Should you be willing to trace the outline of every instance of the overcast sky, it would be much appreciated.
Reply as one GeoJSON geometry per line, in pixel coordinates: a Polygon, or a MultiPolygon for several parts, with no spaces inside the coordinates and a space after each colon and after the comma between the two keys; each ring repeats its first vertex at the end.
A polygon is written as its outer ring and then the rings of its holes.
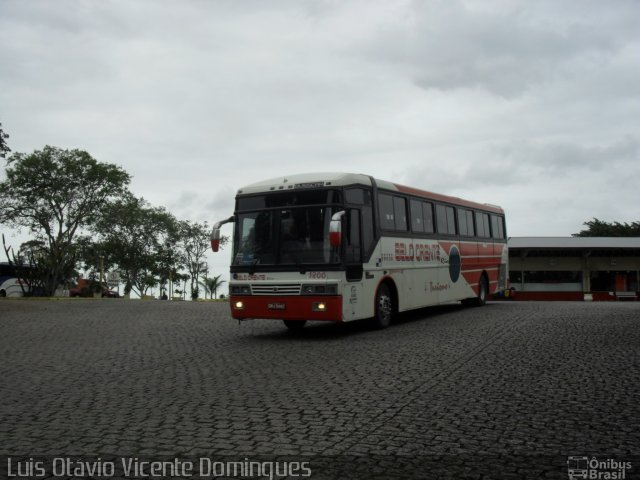
{"type": "MultiPolygon", "coordinates": [[[[566,235],[579,231],[587,219],[634,221],[640,220],[640,2],[635,0],[313,1],[180,1],[136,0],[74,1],[0,0],[0,120],[12,151],[31,152],[46,145],[85,149],[98,160],[119,164],[133,175],[132,191],[183,219],[214,222],[232,213],[234,192],[245,184],[276,176],[315,171],[350,171],[505,207],[509,236],[566,235]]],[[[224,253],[212,263],[227,266],[230,258],[224,253]]]]}

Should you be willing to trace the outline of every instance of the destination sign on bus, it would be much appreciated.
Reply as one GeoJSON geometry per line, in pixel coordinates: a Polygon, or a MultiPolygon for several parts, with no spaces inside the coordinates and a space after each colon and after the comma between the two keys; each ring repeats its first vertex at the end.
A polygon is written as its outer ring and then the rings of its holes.
{"type": "Polygon", "coordinates": [[[413,261],[439,263],[446,263],[446,259],[441,254],[440,246],[437,244],[416,244],[400,242],[395,242],[395,261],[413,261]]]}

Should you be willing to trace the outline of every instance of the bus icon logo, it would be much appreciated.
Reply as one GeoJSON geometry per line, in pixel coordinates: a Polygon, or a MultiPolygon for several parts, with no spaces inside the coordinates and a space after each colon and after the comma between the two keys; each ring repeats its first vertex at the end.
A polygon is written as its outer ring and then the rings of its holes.
{"type": "Polygon", "coordinates": [[[569,456],[567,461],[568,473],[568,477],[570,480],[583,479],[587,479],[589,475],[589,458],[585,456],[569,456]]]}

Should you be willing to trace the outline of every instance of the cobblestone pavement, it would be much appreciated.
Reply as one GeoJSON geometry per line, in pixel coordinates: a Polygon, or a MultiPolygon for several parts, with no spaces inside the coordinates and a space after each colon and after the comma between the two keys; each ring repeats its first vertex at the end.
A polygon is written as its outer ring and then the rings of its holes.
{"type": "Polygon", "coordinates": [[[229,317],[227,303],[136,301],[118,299],[49,301],[0,300],[0,454],[7,456],[68,455],[156,458],[307,459],[315,478],[567,478],[567,456],[584,456],[632,462],[625,478],[640,474],[640,303],[540,303],[514,302],[490,303],[485,308],[438,307],[403,316],[387,330],[373,331],[361,323],[341,325],[314,323],[298,333],[288,332],[280,322],[250,321],[239,325],[229,317]]]}

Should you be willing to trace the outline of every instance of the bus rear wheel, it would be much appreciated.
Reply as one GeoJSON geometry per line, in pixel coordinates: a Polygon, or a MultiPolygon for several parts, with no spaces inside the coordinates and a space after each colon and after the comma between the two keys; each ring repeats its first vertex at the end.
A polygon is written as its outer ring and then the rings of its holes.
{"type": "Polygon", "coordinates": [[[378,329],[382,329],[388,327],[390,324],[393,313],[393,299],[388,284],[382,284],[377,290],[375,302],[375,315],[373,319],[373,326],[378,329]]]}
{"type": "Polygon", "coordinates": [[[476,297],[465,299],[461,301],[464,306],[484,306],[486,303],[488,292],[489,290],[487,277],[484,273],[480,278],[478,285],[478,293],[476,297]]]}
{"type": "Polygon", "coordinates": [[[298,331],[304,328],[305,325],[307,321],[305,320],[283,320],[283,322],[288,329],[292,331],[298,331]]]}
{"type": "Polygon", "coordinates": [[[482,275],[479,283],[479,287],[478,295],[475,302],[476,306],[483,306],[486,304],[489,288],[487,279],[486,275],[482,275]]]}

